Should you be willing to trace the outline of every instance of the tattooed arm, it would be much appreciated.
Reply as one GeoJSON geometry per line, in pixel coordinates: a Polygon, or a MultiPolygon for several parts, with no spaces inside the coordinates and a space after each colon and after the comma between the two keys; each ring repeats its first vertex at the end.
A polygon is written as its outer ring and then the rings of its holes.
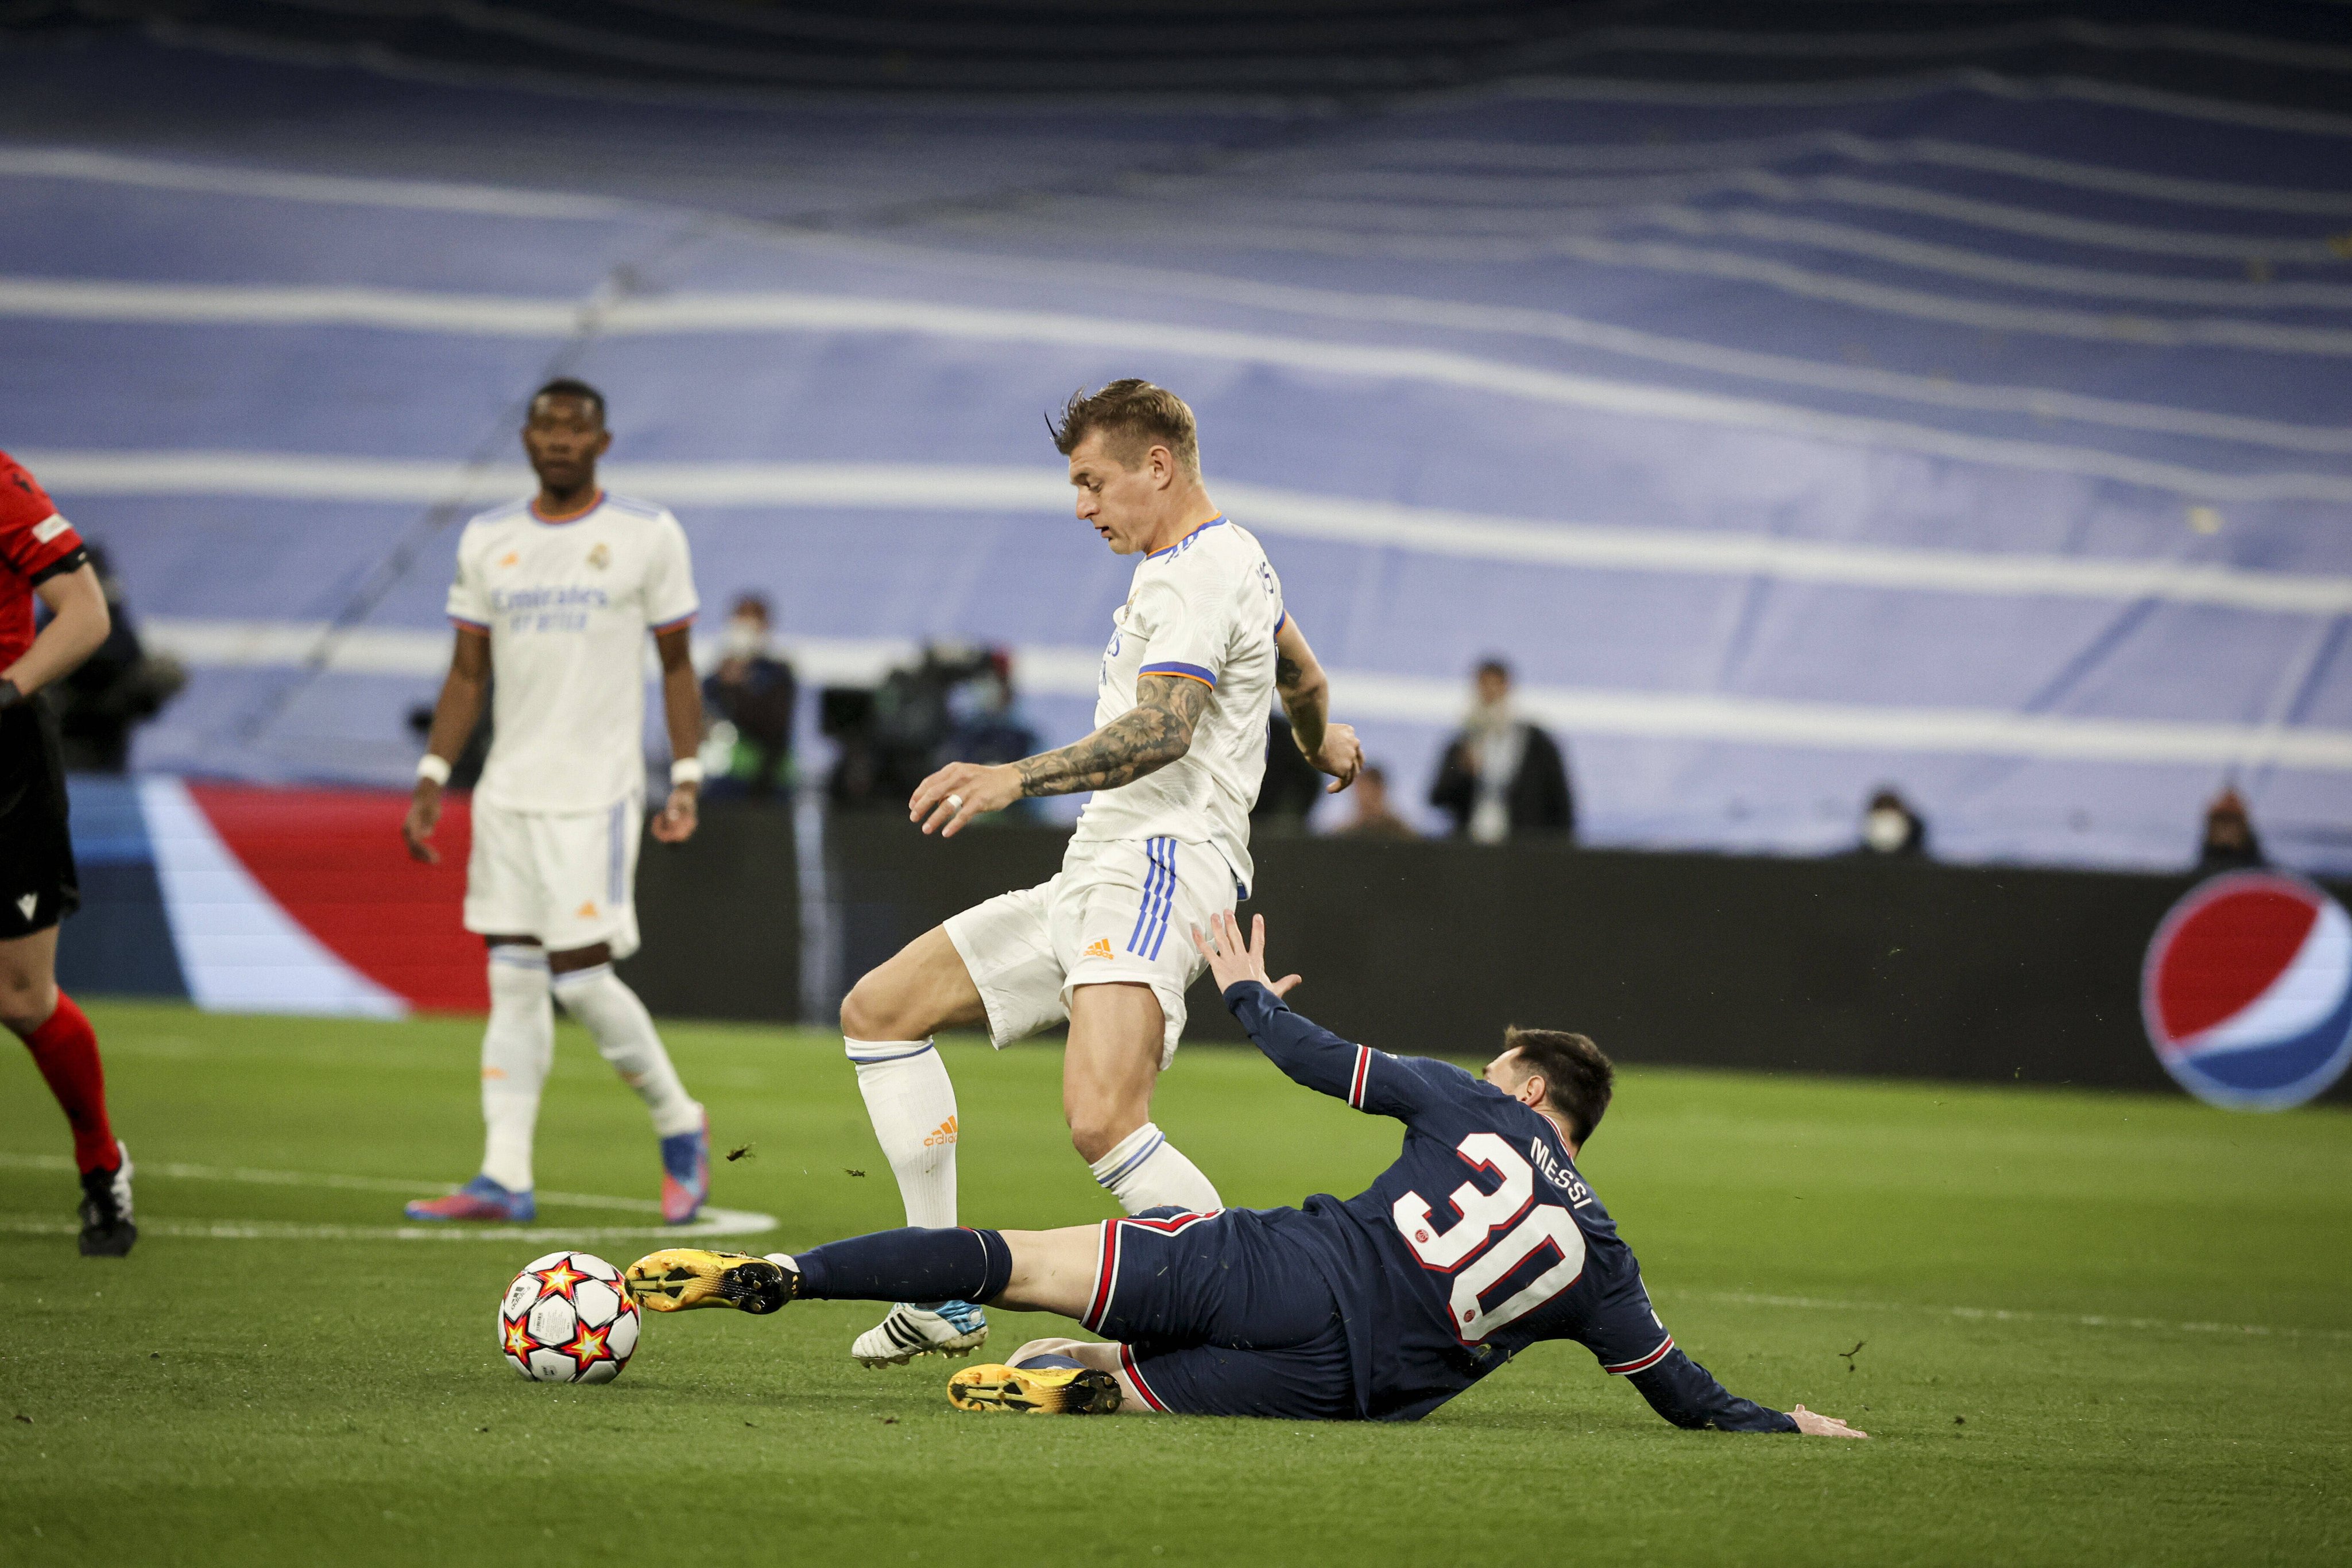
{"type": "Polygon", "coordinates": [[[1137,681],[1137,706],[1074,745],[1015,762],[1023,796],[1052,795],[1118,787],[1179,759],[1189,750],[1199,717],[1213,695],[1212,688],[1201,681],[1175,675],[1144,675],[1137,681]]]}
{"type": "Polygon", "coordinates": [[[910,800],[910,820],[921,823],[923,831],[950,836],[980,813],[999,810],[1022,798],[1116,788],[1154,772],[1184,756],[1213,691],[1202,681],[1173,675],[1145,675],[1137,682],[1138,706],[1073,745],[999,767],[953,763],[926,779],[910,800]]]}
{"type": "Polygon", "coordinates": [[[1362,766],[1361,751],[1351,726],[1328,722],[1329,691],[1328,678],[1294,618],[1287,618],[1276,636],[1276,690],[1291,723],[1292,735],[1301,752],[1315,768],[1335,779],[1328,792],[1335,793],[1348,787],[1362,766]]]}

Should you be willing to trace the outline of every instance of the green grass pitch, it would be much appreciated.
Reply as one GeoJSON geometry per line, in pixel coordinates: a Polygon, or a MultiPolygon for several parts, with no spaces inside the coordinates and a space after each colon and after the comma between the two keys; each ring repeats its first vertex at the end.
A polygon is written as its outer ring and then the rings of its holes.
{"type": "MultiPolygon", "coordinates": [[[[399,1200],[468,1176],[478,1153],[475,1024],[210,1017],[170,1006],[94,1005],[149,1232],[128,1261],[84,1260],[57,1230],[74,1197],[61,1120],[21,1052],[0,1061],[0,1563],[2313,1563],[2352,1560],[2352,1120],[2337,1111],[2231,1116],[2180,1100],[1630,1071],[1583,1166],[1637,1250],[1668,1326],[1737,1392],[1843,1415],[1875,1436],[1868,1444],[1674,1431],[1574,1345],[1542,1346],[1418,1426],[967,1416],[943,1403],[944,1363],[867,1372],[845,1354],[871,1308],[817,1302],[765,1321],[720,1312],[651,1322],[634,1365],[608,1387],[526,1385],[497,1359],[492,1312],[511,1271],[551,1243],[391,1239],[399,1200]]],[[[763,1250],[899,1223],[898,1201],[835,1039],[761,1029],[672,1026],[667,1036],[721,1145],[752,1150],[718,1171],[718,1201],[781,1218],[763,1250]]],[[[1293,1086],[1252,1052],[1196,1048],[1165,1079],[1157,1118],[1238,1205],[1354,1191],[1391,1156],[1399,1129],[1293,1086]]],[[[965,1217],[1020,1228],[1096,1220],[1109,1208],[1064,1141],[1055,1051],[948,1049],[961,1099],[965,1217]]],[[[656,1154],[641,1109],[567,1025],[541,1124],[541,1190],[650,1198],[656,1154]]],[[[542,1221],[634,1225],[641,1214],[543,1208],[542,1221]]],[[[994,1350],[1052,1322],[999,1314],[994,1350]]],[[[620,1264],[654,1244],[616,1239],[593,1247],[620,1264]]]]}

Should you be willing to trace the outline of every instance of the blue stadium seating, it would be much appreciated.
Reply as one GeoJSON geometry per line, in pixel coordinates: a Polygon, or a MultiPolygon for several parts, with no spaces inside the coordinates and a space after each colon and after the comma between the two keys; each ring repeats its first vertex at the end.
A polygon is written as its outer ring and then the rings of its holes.
{"type": "Polygon", "coordinates": [[[1570,752],[1587,837],[1604,842],[1823,852],[1851,844],[1863,798],[1888,781],[1918,801],[1944,856],[2152,867],[2189,861],[2204,798],[2235,780],[2278,857],[2311,870],[2352,870],[2352,114],[2069,77],[1891,66],[1881,78],[1758,86],[1591,72],[1523,78],[1346,115],[1236,102],[1139,108],[930,102],[760,107],[443,83],[113,40],[42,53],[37,85],[0,120],[0,434],[121,564],[133,607],[197,667],[191,689],[139,742],[142,768],[241,778],[398,781],[415,749],[402,720],[446,654],[439,602],[466,509],[519,491],[518,402],[546,374],[584,374],[612,397],[614,485],[671,505],[693,538],[707,611],[760,589],[817,677],[856,678],[926,637],[1014,643],[1040,727],[1075,736],[1126,569],[1069,519],[1040,415],[1078,385],[1143,373],[1192,402],[1213,493],[1263,537],[1370,751],[1416,796],[1481,654],[1503,653],[1570,752]]]}

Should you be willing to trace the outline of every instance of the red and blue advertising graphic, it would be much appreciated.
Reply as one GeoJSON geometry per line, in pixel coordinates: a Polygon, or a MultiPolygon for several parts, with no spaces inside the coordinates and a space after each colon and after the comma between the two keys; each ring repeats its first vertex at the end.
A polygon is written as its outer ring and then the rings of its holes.
{"type": "Polygon", "coordinates": [[[2143,973],[2143,1014],[2158,1060],[2174,1080],[2201,1099],[2223,1107],[2272,1110],[2298,1105],[2326,1091],[2352,1062],[2352,920],[2329,894],[2302,878],[2260,870],[2220,875],[2195,887],[2168,913],[2150,944],[2143,973]]]}
{"type": "Polygon", "coordinates": [[[209,1009],[399,1017],[414,1010],[479,1012],[488,1007],[483,944],[461,927],[469,832],[468,798],[450,795],[436,840],[444,858],[431,866],[412,861],[399,834],[407,792],[374,789],[276,788],[150,777],[133,779],[75,779],[71,818],[84,894],[82,910],[61,933],[59,967],[68,984],[100,994],[184,996],[209,1009]]]}

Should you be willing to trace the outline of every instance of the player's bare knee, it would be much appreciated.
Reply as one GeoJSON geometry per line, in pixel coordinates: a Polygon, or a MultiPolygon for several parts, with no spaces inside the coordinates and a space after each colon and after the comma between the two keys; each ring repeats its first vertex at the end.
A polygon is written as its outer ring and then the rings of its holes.
{"type": "Polygon", "coordinates": [[[1149,1095],[1137,1095],[1125,1086],[1083,1082],[1065,1083],[1064,1110],[1074,1146],[1090,1164],[1102,1158],[1150,1119],[1149,1095]]]}
{"type": "Polygon", "coordinates": [[[1069,1111],[1070,1136],[1075,1148],[1089,1164],[1099,1160],[1144,1123],[1142,1116],[1108,1107],[1076,1107],[1069,1111]]]}
{"type": "Polygon", "coordinates": [[[47,1021],[57,1007],[58,992],[53,979],[48,977],[17,971],[0,971],[0,1022],[20,1035],[31,1032],[47,1021]]]}
{"type": "Polygon", "coordinates": [[[877,979],[877,972],[870,972],[857,982],[842,1002],[839,1018],[842,1033],[851,1040],[877,1040],[920,1038],[902,1032],[906,1009],[900,998],[892,994],[892,988],[877,979]]]}

